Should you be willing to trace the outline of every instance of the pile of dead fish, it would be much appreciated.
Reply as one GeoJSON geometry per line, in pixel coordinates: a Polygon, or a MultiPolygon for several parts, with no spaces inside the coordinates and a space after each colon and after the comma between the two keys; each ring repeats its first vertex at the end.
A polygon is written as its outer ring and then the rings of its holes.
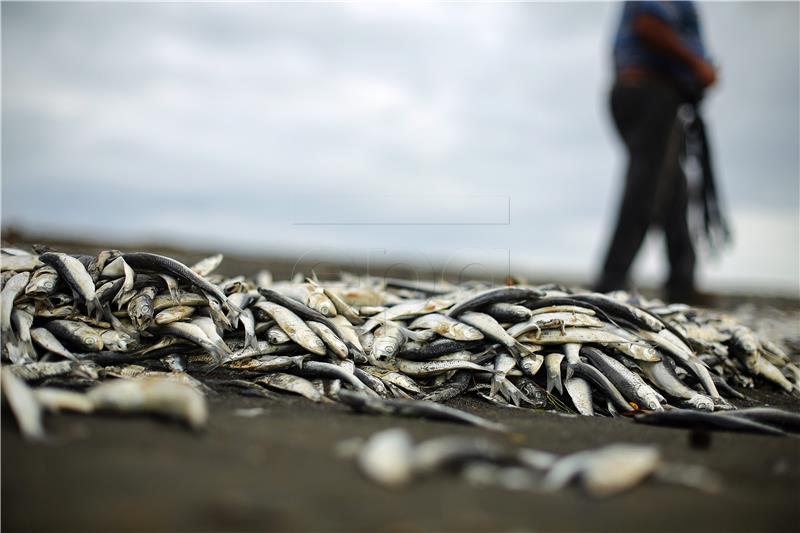
{"type": "Polygon", "coordinates": [[[394,428],[375,433],[366,440],[353,439],[339,443],[337,450],[341,456],[353,457],[364,476],[379,485],[389,488],[398,488],[440,472],[455,472],[469,483],[498,486],[510,490],[528,490],[542,492],[558,491],[573,483],[579,484],[588,495],[596,497],[607,497],[632,488],[650,479],[670,483],[674,483],[709,492],[717,492],[722,484],[714,473],[700,466],[666,462],[657,447],[645,445],[620,443],[561,456],[549,452],[521,447],[510,447],[488,439],[454,435],[433,438],[417,443],[405,429],[394,428]]]}
{"type": "MultiPolygon", "coordinates": [[[[687,424],[703,424],[695,411],[731,410],[730,398],[742,395],[735,388],[774,386],[796,396],[800,382],[799,366],[783,349],[724,314],[643,299],[627,293],[600,294],[551,286],[491,287],[479,284],[415,283],[389,279],[346,275],[336,282],[302,278],[280,283],[264,270],[252,279],[213,274],[223,256],[212,256],[192,266],[152,253],[105,251],[95,255],[74,255],[39,249],[37,253],[3,247],[0,262],[2,269],[1,316],[4,395],[27,436],[42,436],[41,412],[149,412],[178,418],[200,428],[207,418],[205,396],[225,388],[270,398],[277,391],[299,394],[315,402],[339,402],[365,412],[449,419],[501,430],[503,425],[440,404],[465,393],[499,405],[522,409],[552,409],[589,415],[660,413],[674,405],[693,418],[687,424]]],[[[675,424],[675,415],[651,418],[652,423],[675,424]]],[[[772,414],[756,421],[769,427],[772,414]]]]}

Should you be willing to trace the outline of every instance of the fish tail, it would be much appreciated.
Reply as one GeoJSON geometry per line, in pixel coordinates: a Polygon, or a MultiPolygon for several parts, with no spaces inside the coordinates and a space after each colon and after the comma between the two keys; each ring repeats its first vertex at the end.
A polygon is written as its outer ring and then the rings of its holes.
{"type": "Polygon", "coordinates": [[[532,354],[533,352],[530,348],[526,346],[519,341],[515,339],[513,344],[508,347],[509,350],[516,359],[532,354]]]}
{"type": "Polygon", "coordinates": [[[547,392],[550,393],[554,387],[557,390],[559,394],[563,394],[563,388],[561,375],[560,370],[552,370],[548,369],[547,374],[547,392]]]}
{"type": "Polygon", "coordinates": [[[87,315],[96,319],[102,318],[102,306],[96,297],[92,300],[86,300],[87,315]]]}
{"type": "Polygon", "coordinates": [[[362,326],[360,330],[359,334],[362,335],[371,331],[377,326],[379,325],[379,321],[373,317],[367,320],[362,326]]]}
{"type": "Polygon", "coordinates": [[[502,376],[498,375],[494,375],[492,378],[490,393],[490,396],[494,397],[497,393],[501,385],[501,382],[502,376]]]}
{"type": "Polygon", "coordinates": [[[569,364],[567,365],[566,366],[566,375],[564,376],[564,380],[568,380],[572,378],[575,370],[574,365],[569,364]]]}
{"type": "Polygon", "coordinates": [[[245,342],[246,345],[248,345],[255,350],[259,349],[258,348],[258,340],[256,336],[254,335],[246,335],[245,342]]]}
{"type": "Polygon", "coordinates": [[[228,309],[228,313],[227,317],[234,329],[238,328],[239,317],[242,312],[241,308],[229,301],[226,301],[226,305],[228,309]]]}

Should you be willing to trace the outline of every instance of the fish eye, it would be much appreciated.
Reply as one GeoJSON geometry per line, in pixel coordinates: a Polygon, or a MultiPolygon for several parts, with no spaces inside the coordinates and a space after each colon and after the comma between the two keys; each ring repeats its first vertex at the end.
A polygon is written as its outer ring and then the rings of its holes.
{"type": "Polygon", "coordinates": [[[386,346],[385,352],[388,354],[392,354],[394,351],[394,347],[390,346],[388,346],[387,348],[386,346]]]}
{"type": "Polygon", "coordinates": [[[54,283],[51,281],[45,281],[43,284],[43,288],[49,290],[53,288],[54,287],[54,283]]]}
{"type": "Polygon", "coordinates": [[[91,336],[84,338],[84,342],[87,346],[96,345],[98,341],[97,337],[91,336]]]}

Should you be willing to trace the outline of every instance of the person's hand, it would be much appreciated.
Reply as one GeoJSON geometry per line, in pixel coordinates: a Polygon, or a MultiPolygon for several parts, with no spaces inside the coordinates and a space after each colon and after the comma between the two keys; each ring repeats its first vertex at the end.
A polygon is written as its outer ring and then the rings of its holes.
{"type": "Polygon", "coordinates": [[[717,73],[715,68],[708,62],[701,60],[695,65],[694,71],[696,78],[703,89],[707,88],[717,82],[717,73]]]}

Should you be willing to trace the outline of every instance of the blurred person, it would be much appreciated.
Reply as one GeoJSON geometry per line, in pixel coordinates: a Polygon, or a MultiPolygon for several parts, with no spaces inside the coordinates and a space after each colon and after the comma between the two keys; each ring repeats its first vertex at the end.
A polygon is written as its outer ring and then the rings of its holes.
{"type": "Polygon", "coordinates": [[[687,137],[698,145],[703,179],[702,198],[705,209],[706,228],[710,238],[711,226],[724,227],[716,202],[704,127],[697,108],[706,90],[717,81],[716,71],[708,59],[702,38],[698,15],[693,2],[625,2],[614,44],[615,81],[611,93],[611,110],[615,125],[627,150],[628,162],[623,195],[614,231],[595,290],[604,292],[628,288],[630,269],[650,226],[660,226],[664,233],[670,270],[666,283],[666,296],[669,300],[696,303],[704,298],[695,288],[695,249],[687,218],[690,196],[686,178],[681,165],[682,156],[687,156],[687,137]],[[678,112],[684,104],[690,104],[688,109],[678,112]]]}

